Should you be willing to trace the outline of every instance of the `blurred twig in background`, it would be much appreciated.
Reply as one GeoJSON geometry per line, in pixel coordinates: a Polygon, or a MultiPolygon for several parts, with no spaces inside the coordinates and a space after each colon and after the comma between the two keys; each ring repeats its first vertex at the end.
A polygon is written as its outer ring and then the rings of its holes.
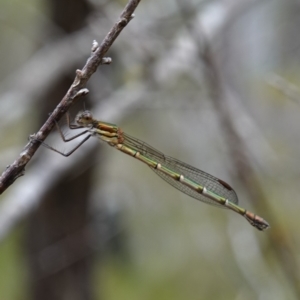
{"type": "MultiPolygon", "coordinates": [[[[272,230],[269,231],[266,238],[269,239],[269,245],[263,250],[267,253],[271,253],[276,256],[283,270],[298,298],[300,298],[300,286],[298,283],[300,279],[300,274],[298,268],[293,267],[297,264],[297,259],[294,255],[293,249],[295,246],[289,233],[282,228],[273,212],[268,200],[265,190],[259,180],[252,166],[253,164],[248,156],[248,150],[245,143],[239,135],[232,120],[234,119],[234,113],[230,111],[230,104],[227,100],[228,96],[228,84],[221,71],[222,68],[217,64],[217,53],[214,53],[208,38],[198,24],[196,31],[189,22],[194,9],[177,1],[179,5],[182,16],[197,46],[199,58],[204,63],[204,73],[206,80],[208,93],[214,105],[229,151],[235,175],[249,194],[252,202],[257,212],[263,212],[266,219],[270,223],[272,230]]],[[[277,76],[273,76],[272,83],[285,92],[292,100],[299,97],[298,89],[277,76]]],[[[242,6],[239,2],[239,9],[241,13],[242,6]]]]}
{"type": "Polygon", "coordinates": [[[271,74],[267,79],[267,83],[279,91],[289,99],[293,101],[298,104],[299,104],[300,98],[300,90],[299,88],[282,77],[276,74],[271,74]]]}
{"type": "MultiPolygon", "coordinates": [[[[91,299],[96,289],[102,299],[243,299],[298,299],[298,209],[299,145],[298,140],[299,114],[288,101],[275,102],[275,97],[262,92],[262,83],[268,74],[293,74],[292,82],[298,82],[298,31],[297,1],[236,0],[224,1],[165,1],[153,0],[140,4],[136,19],[118,39],[111,52],[114,63],[94,74],[88,84],[87,108],[99,119],[118,124],[128,132],[170,155],[226,180],[234,187],[243,205],[264,216],[271,224],[271,229],[263,234],[256,232],[227,211],[218,211],[178,194],[156,180],[151,172],[135,166],[135,162],[98,145],[98,141],[91,141],[68,160],[45,150],[36,153],[26,175],[3,194],[0,209],[1,270],[5,270],[5,262],[11,268],[4,273],[10,274],[15,258],[2,251],[13,238],[14,228],[26,228],[26,244],[15,247],[26,257],[27,265],[18,264],[16,274],[27,273],[22,279],[14,275],[13,292],[17,281],[29,288],[37,300],[43,298],[91,299]],[[103,250],[113,237],[125,233],[127,238],[119,248],[126,246],[128,252],[113,257],[110,250],[104,255],[103,250]]],[[[75,1],[49,0],[44,23],[34,27],[42,31],[42,37],[34,38],[36,50],[17,68],[0,73],[3,79],[0,84],[1,100],[0,120],[1,138],[1,165],[13,160],[26,134],[41,125],[72,83],[75,69],[80,66],[93,39],[104,36],[121,11],[123,2],[85,0],[75,1]]],[[[276,85],[289,97],[288,86],[276,85]]],[[[0,282],[0,295],[9,284],[0,282]]],[[[55,146],[54,133],[47,142],[55,146]]],[[[19,3],[21,13],[25,16],[24,3],[19,3]]],[[[0,53],[4,53],[7,42],[2,42],[0,53]]],[[[2,61],[5,66],[7,55],[2,61]]]]}

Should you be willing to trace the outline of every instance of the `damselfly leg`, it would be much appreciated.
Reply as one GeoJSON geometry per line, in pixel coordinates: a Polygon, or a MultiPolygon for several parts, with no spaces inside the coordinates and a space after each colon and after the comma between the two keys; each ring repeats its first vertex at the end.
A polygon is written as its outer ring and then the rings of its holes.
{"type": "Polygon", "coordinates": [[[71,124],[69,116],[67,113],[67,121],[70,129],[75,129],[88,128],[70,138],[65,137],[57,123],[56,126],[64,142],[68,142],[86,134],[85,138],[71,151],[64,153],[44,143],[43,145],[52,150],[64,156],[69,156],[73,153],[92,136],[97,137],[116,149],[142,162],[151,168],[154,172],[171,185],[182,192],[200,201],[220,207],[229,209],[242,216],[253,226],[260,230],[266,230],[269,226],[267,221],[255,214],[238,205],[238,198],[234,190],[224,181],[192,166],[166,155],[147,144],[125,133],[115,124],[99,121],[93,118],[92,113],[88,111],[84,111],[78,113],[75,119],[75,124],[71,124]]]}
{"type": "MultiPolygon", "coordinates": [[[[55,119],[55,124],[61,138],[64,142],[68,142],[73,140],[88,133],[89,133],[83,140],[82,139],[78,145],[77,145],[72,149],[66,153],[62,152],[42,141],[39,141],[43,144],[42,145],[49,149],[66,157],[70,156],[72,154],[83,144],[93,135],[90,133],[90,129],[85,130],[69,138],[66,138],[59,125],[57,121],[55,119]]],[[[71,124],[70,119],[69,113],[67,111],[66,116],[67,122],[69,129],[73,130],[75,129],[79,129],[86,128],[86,127],[79,125],[75,124],[71,124]]]]}

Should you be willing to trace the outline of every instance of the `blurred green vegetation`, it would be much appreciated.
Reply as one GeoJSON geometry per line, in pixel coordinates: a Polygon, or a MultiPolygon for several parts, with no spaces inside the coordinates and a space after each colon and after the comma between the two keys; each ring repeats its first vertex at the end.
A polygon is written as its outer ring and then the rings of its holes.
{"type": "Polygon", "coordinates": [[[8,300],[26,300],[28,293],[27,279],[26,279],[28,275],[26,262],[25,257],[23,241],[24,230],[20,227],[15,230],[1,243],[0,250],[0,298],[8,300]]]}
{"type": "MultiPolygon", "coordinates": [[[[92,163],[100,168],[93,185],[95,202],[103,201],[105,209],[118,211],[122,217],[118,229],[122,237],[119,251],[113,252],[111,246],[113,235],[109,236],[103,249],[94,251],[92,286],[97,299],[109,300],[114,299],[160,299],[164,300],[199,299],[245,300],[256,299],[295,299],[292,284],[281,269],[282,261],[275,257],[268,240],[269,234],[257,232],[240,217],[231,212],[204,205],[170,187],[145,166],[105,145],[98,160],[92,163]]],[[[213,106],[208,99],[194,49],[187,38],[186,27],[180,25],[176,3],[159,1],[141,2],[135,19],[111,50],[114,64],[103,70],[112,73],[106,82],[113,81],[114,89],[127,87],[133,94],[141,79],[153,76],[151,88],[146,87],[142,104],[127,111],[117,120],[125,131],[168,154],[222,178],[232,179],[242,205],[252,210],[252,204],[247,192],[232,175],[232,163],[229,159],[225,139],[213,106]]],[[[299,102],[291,100],[285,93],[270,86],[266,79],[270,72],[278,72],[288,81],[299,87],[298,34],[293,31],[298,21],[289,17],[297,3],[290,1],[264,1],[254,10],[240,17],[227,28],[224,42],[221,38],[216,42],[215,51],[223,62],[224,76],[231,84],[229,90],[237,94],[238,105],[233,107],[233,118],[241,120],[239,130],[247,137],[249,154],[268,197],[270,211],[293,245],[292,252],[298,262],[300,242],[298,235],[299,187],[299,102]]],[[[40,48],[48,44],[45,28],[51,27],[46,2],[37,0],[23,1],[0,0],[0,62],[1,96],[18,89],[18,82],[14,76],[40,48]]],[[[29,299],[29,276],[24,239],[26,222],[22,222],[0,244],[0,299],[10,300],[29,299]]],[[[10,113],[14,114],[18,107],[26,111],[10,125],[1,124],[0,152],[17,153],[26,142],[29,134],[37,130],[36,120],[41,104],[35,101],[28,113],[25,109],[26,103],[18,103],[10,113]]],[[[111,25],[126,1],[106,1],[108,21],[111,25]]],[[[100,41],[107,27],[97,25],[92,34],[100,41]]],[[[201,11],[213,1],[199,1],[194,11],[201,11]]],[[[96,77],[96,85],[103,84],[102,89],[108,84],[96,77]]],[[[5,159],[1,165],[3,170],[11,160],[5,159]]],[[[1,110],[10,102],[0,100],[1,110]]],[[[87,58],[90,45],[84,45],[87,58]]],[[[100,8],[93,17],[98,14],[105,19],[100,8]]],[[[36,79],[29,69],[28,78],[36,79]]],[[[264,217],[264,211],[254,211],[264,217]]],[[[212,17],[221,19],[222,15],[217,14],[212,17]]],[[[90,1],[100,5],[103,1],[90,1]]],[[[119,111],[119,106],[115,105],[114,110],[119,111]]],[[[94,98],[99,100],[96,90],[94,98]]],[[[84,59],[77,64],[84,65],[84,59]]]]}

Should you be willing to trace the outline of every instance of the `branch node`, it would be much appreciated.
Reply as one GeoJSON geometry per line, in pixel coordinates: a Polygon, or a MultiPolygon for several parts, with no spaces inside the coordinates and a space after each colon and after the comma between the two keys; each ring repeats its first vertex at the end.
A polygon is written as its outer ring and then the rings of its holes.
{"type": "Polygon", "coordinates": [[[36,134],[30,134],[28,138],[28,141],[31,142],[35,140],[36,140],[36,134]]]}
{"type": "Polygon", "coordinates": [[[123,17],[123,18],[120,19],[118,23],[120,24],[118,25],[122,25],[120,26],[125,27],[129,21],[128,19],[127,21],[127,19],[123,17]]]}
{"type": "Polygon", "coordinates": [[[76,72],[76,77],[72,86],[75,87],[79,85],[81,80],[83,76],[83,71],[79,69],[77,69],[76,72]]]}
{"type": "Polygon", "coordinates": [[[101,64],[111,64],[112,62],[112,58],[110,57],[103,57],[101,61],[101,64]]]}
{"type": "Polygon", "coordinates": [[[38,139],[37,134],[30,134],[28,138],[29,143],[37,143],[35,142],[39,141],[39,137],[38,139]]]}
{"type": "Polygon", "coordinates": [[[24,165],[29,161],[31,157],[30,156],[27,152],[28,151],[24,151],[20,153],[20,160],[18,162],[18,166],[20,166],[24,165]]]}
{"type": "Polygon", "coordinates": [[[74,99],[78,98],[82,96],[86,96],[89,92],[90,91],[86,88],[82,88],[84,89],[81,89],[71,98],[74,99]]]}
{"type": "Polygon", "coordinates": [[[135,14],[134,13],[130,16],[129,21],[131,21],[135,16],[135,14]]]}
{"type": "Polygon", "coordinates": [[[83,74],[82,70],[78,69],[76,71],[76,75],[81,78],[83,75],[83,74]]]}
{"type": "Polygon", "coordinates": [[[91,49],[92,53],[96,51],[99,45],[97,41],[95,40],[93,40],[92,47],[91,49]]]}

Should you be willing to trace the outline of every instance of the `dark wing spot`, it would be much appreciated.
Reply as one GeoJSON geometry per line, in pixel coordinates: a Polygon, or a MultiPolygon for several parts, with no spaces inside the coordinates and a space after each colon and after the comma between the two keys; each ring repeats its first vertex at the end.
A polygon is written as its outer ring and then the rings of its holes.
{"type": "Polygon", "coordinates": [[[218,179],[218,182],[224,186],[226,188],[231,191],[232,190],[234,189],[227,183],[220,179],[218,179]]]}

